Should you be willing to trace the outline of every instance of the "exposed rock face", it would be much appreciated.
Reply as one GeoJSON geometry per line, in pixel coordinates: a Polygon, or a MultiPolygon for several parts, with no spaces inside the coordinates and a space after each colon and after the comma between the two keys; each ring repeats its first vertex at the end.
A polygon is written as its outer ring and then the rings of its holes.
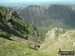
{"type": "Polygon", "coordinates": [[[58,48],[64,49],[68,49],[68,50],[72,48],[75,48],[75,31],[69,31],[65,32],[62,28],[55,28],[53,29],[49,31],[48,30],[48,34],[47,32],[45,39],[46,38],[43,44],[42,44],[40,49],[48,49],[46,50],[53,49],[60,49],[58,48]]]}
{"type": "Polygon", "coordinates": [[[74,20],[75,16],[75,12],[74,8],[75,8],[74,6],[70,6],[60,5],[53,5],[43,6],[39,6],[32,5],[25,7],[21,8],[18,10],[18,14],[29,23],[33,24],[34,26],[41,27],[48,27],[52,28],[56,27],[63,28],[74,28],[75,22],[74,24],[75,18],[74,20]]]}
{"type": "Polygon", "coordinates": [[[65,32],[64,31],[62,28],[56,28],[52,29],[50,32],[49,30],[47,34],[46,32],[46,37],[50,37],[50,39],[53,39],[57,37],[61,34],[65,32]]]}

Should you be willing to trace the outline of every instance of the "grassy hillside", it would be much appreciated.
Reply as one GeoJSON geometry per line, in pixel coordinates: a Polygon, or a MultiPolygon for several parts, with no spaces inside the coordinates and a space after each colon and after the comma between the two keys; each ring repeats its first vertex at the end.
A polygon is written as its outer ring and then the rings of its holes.
{"type": "Polygon", "coordinates": [[[14,36],[25,39],[31,41],[35,42],[38,41],[37,39],[39,39],[40,42],[42,39],[39,38],[41,37],[40,34],[39,35],[38,30],[33,26],[32,25],[25,22],[24,21],[23,19],[18,16],[16,11],[11,9],[11,8],[4,7],[0,6],[0,36],[7,39],[10,39],[10,37],[14,37],[14,36]]]}
{"type": "Polygon", "coordinates": [[[4,7],[0,6],[0,56],[35,56],[39,55],[42,56],[40,55],[44,56],[44,54],[42,54],[38,51],[33,50],[35,49],[38,50],[38,44],[40,47],[40,43],[42,42],[42,39],[37,29],[33,26],[32,25],[25,22],[24,21],[23,19],[18,16],[16,11],[11,9],[11,8],[4,7]],[[27,52],[25,55],[25,50],[27,52]]]}
{"type": "Polygon", "coordinates": [[[37,55],[42,56],[48,56],[48,55],[42,52],[33,50],[29,48],[30,47],[26,44],[20,43],[13,41],[8,40],[1,38],[0,39],[0,56],[39,56],[37,55]]]}

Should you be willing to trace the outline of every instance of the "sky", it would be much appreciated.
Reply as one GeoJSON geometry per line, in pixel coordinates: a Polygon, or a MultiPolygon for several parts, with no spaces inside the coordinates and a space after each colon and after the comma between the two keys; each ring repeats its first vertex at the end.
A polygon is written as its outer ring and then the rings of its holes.
{"type": "Polygon", "coordinates": [[[35,3],[38,2],[44,2],[57,3],[68,3],[72,4],[73,3],[74,5],[75,1],[75,0],[0,0],[0,3],[15,3],[26,2],[24,3],[30,2],[28,3],[35,2],[35,3]]]}

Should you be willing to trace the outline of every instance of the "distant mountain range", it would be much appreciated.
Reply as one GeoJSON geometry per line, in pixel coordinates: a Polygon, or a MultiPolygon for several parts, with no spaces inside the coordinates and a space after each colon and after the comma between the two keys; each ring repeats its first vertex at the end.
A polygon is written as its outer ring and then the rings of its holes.
{"type": "Polygon", "coordinates": [[[17,9],[18,9],[23,6],[27,6],[26,5],[25,3],[0,3],[0,6],[3,6],[10,7],[16,10],[17,9]]]}
{"type": "Polygon", "coordinates": [[[52,28],[56,27],[69,28],[75,28],[75,6],[59,5],[29,5],[31,6],[20,7],[22,8],[18,9],[18,11],[17,11],[21,18],[22,16],[23,20],[24,18],[26,22],[27,20],[27,22],[32,24],[33,25],[37,27],[48,27],[52,28]]]}

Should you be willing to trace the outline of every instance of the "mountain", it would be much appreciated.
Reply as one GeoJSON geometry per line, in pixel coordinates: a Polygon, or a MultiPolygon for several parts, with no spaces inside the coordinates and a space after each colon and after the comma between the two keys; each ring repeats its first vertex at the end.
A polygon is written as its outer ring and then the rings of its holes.
{"type": "MultiPolygon", "coordinates": [[[[42,56],[59,56],[58,54],[59,48],[63,50],[68,50],[72,51],[74,50],[75,52],[75,30],[71,29],[73,30],[68,29],[68,30],[60,28],[46,29],[42,28],[42,29],[44,36],[42,37],[40,33],[42,33],[40,28],[39,31],[38,31],[36,27],[33,26],[27,22],[25,21],[24,23],[24,19],[20,18],[20,17],[15,10],[11,9],[12,8],[4,7],[0,6],[0,56],[39,56],[37,55],[42,56]],[[47,32],[46,34],[44,33],[47,32]]],[[[46,8],[48,8],[47,6],[46,8]]],[[[74,10],[74,7],[73,8],[74,10]]]]}
{"type": "Polygon", "coordinates": [[[74,17],[75,19],[75,8],[74,10],[75,6],[70,6],[72,5],[68,6],[70,5],[66,6],[68,5],[31,5],[29,6],[24,7],[24,6],[19,9],[18,9],[17,13],[18,11],[19,16],[25,20],[29,23],[30,23],[35,26],[38,27],[48,27],[52,28],[56,27],[67,28],[75,28],[74,24],[75,25],[74,21],[75,21],[74,17]]]}
{"type": "Polygon", "coordinates": [[[36,28],[30,24],[29,24],[25,22],[24,21],[23,19],[18,16],[16,11],[10,8],[6,7],[4,7],[0,6],[0,56],[32,56],[30,55],[35,56],[39,56],[37,55],[44,56],[48,56],[48,55],[44,53],[45,54],[40,54],[44,52],[38,51],[37,50],[39,49],[41,42],[42,44],[43,38],[40,36],[42,35],[38,32],[37,28],[36,28]]]}
{"type": "Polygon", "coordinates": [[[0,37],[11,40],[20,41],[20,42],[25,39],[26,40],[36,43],[42,43],[43,39],[41,35],[38,31],[37,28],[36,28],[30,24],[29,24],[25,22],[24,21],[23,19],[18,16],[16,11],[10,8],[6,7],[4,7],[0,6],[0,37]]]}

